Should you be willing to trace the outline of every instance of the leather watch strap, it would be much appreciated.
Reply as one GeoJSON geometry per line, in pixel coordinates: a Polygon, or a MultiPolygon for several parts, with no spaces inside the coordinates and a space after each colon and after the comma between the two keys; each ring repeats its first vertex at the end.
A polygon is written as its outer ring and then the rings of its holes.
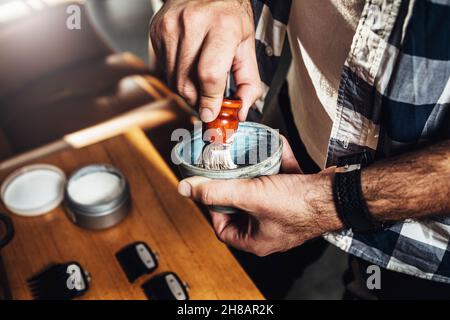
{"type": "Polygon", "coordinates": [[[344,168],[344,170],[336,173],[334,178],[333,193],[334,200],[339,217],[346,226],[357,232],[366,232],[379,230],[383,228],[383,224],[373,217],[368,208],[362,191],[361,182],[361,168],[371,162],[370,154],[365,152],[340,158],[338,164],[344,168]]]}

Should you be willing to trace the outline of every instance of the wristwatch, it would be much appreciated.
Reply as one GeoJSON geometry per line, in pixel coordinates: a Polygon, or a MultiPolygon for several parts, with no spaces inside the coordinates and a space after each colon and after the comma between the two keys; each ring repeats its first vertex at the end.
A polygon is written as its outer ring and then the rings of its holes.
{"type": "Polygon", "coordinates": [[[382,230],[384,226],[382,222],[377,220],[370,212],[365,201],[361,185],[361,170],[371,162],[371,155],[366,151],[350,155],[339,158],[337,167],[335,173],[333,187],[333,196],[338,215],[341,220],[346,227],[351,229],[356,232],[370,232],[382,230]]]}

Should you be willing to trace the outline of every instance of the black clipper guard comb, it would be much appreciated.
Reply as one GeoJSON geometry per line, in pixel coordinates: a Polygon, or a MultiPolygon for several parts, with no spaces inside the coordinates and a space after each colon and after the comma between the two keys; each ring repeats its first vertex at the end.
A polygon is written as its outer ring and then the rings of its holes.
{"type": "Polygon", "coordinates": [[[80,264],[76,262],[68,262],[70,263],[58,264],[52,264],[43,271],[27,280],[27,283],[34,300],[69,300],[81,296],[86,293],[89,288],[90,276],[88,273],[84,271],[80,264]]]}
{"type": "Polygon", "coordinates": [[[153,300],[189,300],[188,287],[186,283],[182,282],[180,278],[176,274],[172,272],[167,272],[155,276],[146,282],[141,286],[148,299],[153,300]]]}
{"type": "Polygon", "coordinates": [[[157,255],[150,249],[148,245],[143,242],[135,242],[125,247],[116,253],[116,257],[125,273],[130,283],[134,282],[138,278],[143,275],[153,272],[158,266],[157,255]]]}

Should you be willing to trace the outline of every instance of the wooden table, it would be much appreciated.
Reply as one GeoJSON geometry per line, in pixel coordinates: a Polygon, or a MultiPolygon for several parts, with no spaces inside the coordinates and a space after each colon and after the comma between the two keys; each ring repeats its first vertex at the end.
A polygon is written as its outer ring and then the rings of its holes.
{"type": "MultiPolygon", "coordinates": [[[[67,150],[44,158],[36,162],[53,164],[64,170],[68,175],[79,167],[94,163],[109,163],[120,169],[128,179],[131,188],[133,207],[129,216],[120,224],[110,229],[101,231],[93,231],[82,229],[72,224],[66,216],[63,207],[58,208],[44,216],[29,218],[12,215],[16,230],[15,238],[5,247],[1,253],[12,293],[13,299],[31,299],[30,295],[25,280],[51,262],[65,262],[74,260],[80,262],[92,275],[91,287],[84,299],[146,299],[140,285],[150,277],[143,277],[133,284],[129,283],[115,258],[115,253],[124,246],[135,241],[145,241],[159,256],[160,265],[155,273],[174,270],[189,286],[191,299],[262,299],[264,298],[226,247],[217,240],[210,225],[192,201],[178,195],[176,189],[178,181],[151,143],[140,129],[134,129],[123,135],[85,148],[67,150]]],[[[4,171],[0,176],[0,181],[9,173],[4,171]]]]}

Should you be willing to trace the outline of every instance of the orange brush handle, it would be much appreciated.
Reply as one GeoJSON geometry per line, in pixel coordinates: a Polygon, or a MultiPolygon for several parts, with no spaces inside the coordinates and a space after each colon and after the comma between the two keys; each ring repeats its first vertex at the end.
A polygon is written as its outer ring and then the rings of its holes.
{"type": "Polygon", "coordinates": [[[242,101],[237,99],[232,99],[224,98],[220,112],[217,118],[213,121],[205,125],[207,131],[204,135],[204,140],[213,143],[219,143],[224,144],[232,142],[232,138],[237,130],[239,125],[238,113],[242,105],[242,101]]]}

